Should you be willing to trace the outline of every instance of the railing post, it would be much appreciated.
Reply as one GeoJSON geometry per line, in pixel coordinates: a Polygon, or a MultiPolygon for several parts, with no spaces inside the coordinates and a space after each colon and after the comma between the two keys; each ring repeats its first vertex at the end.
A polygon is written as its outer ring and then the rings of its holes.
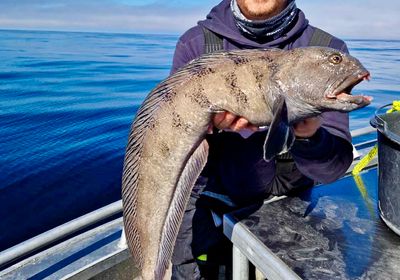
{"type": "Polygon", "coordinates": [[[233,265],[232,270],[233,276],[233,280],[248,280],[249,278],[249,262],[246,256],[242,254],[240,250],[235,246],[233,244],[233,265]]]}

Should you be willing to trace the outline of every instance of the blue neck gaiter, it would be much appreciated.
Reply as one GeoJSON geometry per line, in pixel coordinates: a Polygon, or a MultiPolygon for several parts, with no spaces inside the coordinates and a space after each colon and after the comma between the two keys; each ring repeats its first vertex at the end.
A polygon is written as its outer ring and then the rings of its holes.
{"type": "Polygon", "coordinates": [[[279,14],[269,19],[265,20],[250,20],[245,17],[242,13],[239,8],[236,0],[231,0],[231,10],[235,19],[236,24],[240,31],[247,37],[256,41],[260,41],[264,42],[268,41],[272,41],[280,37],[291,24],[296,17],[299,11],[295,3],[295,0],[290,0],[286,8],[279,14]]]}

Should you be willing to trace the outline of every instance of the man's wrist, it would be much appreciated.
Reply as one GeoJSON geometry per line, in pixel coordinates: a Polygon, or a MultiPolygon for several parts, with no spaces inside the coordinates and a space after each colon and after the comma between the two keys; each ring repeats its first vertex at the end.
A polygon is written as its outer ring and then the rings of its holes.
{"type": "Polygon", "coordinates": [[[320,159],[330,157],[334,153],[334,149],[335,137],[323,128],[319,128],[313,136],[305,138],[303,137],[296,137],[290,153],[300,157],[310,159],[320,159]]]}

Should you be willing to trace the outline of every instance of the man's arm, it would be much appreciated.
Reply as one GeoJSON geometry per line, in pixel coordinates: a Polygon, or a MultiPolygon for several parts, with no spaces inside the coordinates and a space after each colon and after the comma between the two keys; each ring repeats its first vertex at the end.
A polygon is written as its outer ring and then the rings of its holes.
{"type": "Polygon", "coordinates": [[[348,130],[348,115],[343,113],[335,112],[329,112],[321,114],[322,125],[314,135],[308,138],[303,138],[299,137],[295,142],[291,150],[291,153],[300,172],[310,178],[318,182],[325,183],[331,182],[343,176],[353,161],[353,157],[351,141],[351,137],[348,130]]]}
{"type": "MultiPolygon", "coordinates": [[[[346,114],[336,113],[335,122],[342,123],[338,125],[343,127],[343,133],[339,133],[323,127],[324,117],[314,117],[306,119],[294,125],[294,132],[297,138],[291,150],[291,153],[295,161],[297,167],[301,173],[317,182],[328,183],[342,177],[352,162],[353,158],[352,147],[349,134],[348,136],[345,122],[348,123],[346,114]]],[[[236,131],[243,129],[257,130],[257,128],[251,124],[245,119],[227,112],[218,114],[214,118],[214,125],[220,129],[230,129],[236,131]]]]}
{"type": "Polygon", "coordinates": [[[187,49],[187,47],[180,39],[177,43],[174,54],[173,59],[173,61],[170,73],[171,74],[175,73],[176,71],[188,63],[191,59],[187,49]]]}
{"type": "Polygon", "coordinates": [[[179,39],[176,45],[171,69],[170,74],[172,74],[192,60],[201,56],[204,52],[204,35],[202,29],[198,26],[197,26],[190,29],[183,34],[179,39]]]}

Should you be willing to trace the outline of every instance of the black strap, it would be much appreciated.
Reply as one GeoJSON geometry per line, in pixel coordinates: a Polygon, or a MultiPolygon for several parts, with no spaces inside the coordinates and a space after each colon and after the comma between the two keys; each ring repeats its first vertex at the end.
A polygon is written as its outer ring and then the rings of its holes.
{"type": "MultiPolygon", "coordinates": [[[[223,50],[223,39],[221,35],[217,34],[210,30],[204,27],[203,26],[204,40],[204,52],[205,54],[214,52],[216,51],[223,50]]],[[[218,133],[218,129],[214,127],[214,133],[218,133]]]]}
{"type": "Polygon", "coordinates": [[[316,27],[311,38],[309,42],[308,46],[312,46],[329,47],[331,42],[333,38],[333,36],[326,32],[316,27]]]}
{"type": "Polygon", "coordinates": [[[285,162],[289,161],[293,160],[293,159],[290,153],[288,152],[281,154],[276,156],[276,158],[280,161],[287,161],[285,162]]]}
{"type": "MultiPolygon", "coordinates": [[[[205,53],[209,53],[223,49],[223,41],[222,37],[218,34],[215,33],[208,29],[203,27],[203,29],[205,40],[205,50],[204,48],[205,53]]],[[[314,31],[312,36],[308,44],[308,46],[314,46],[329,47],[333,38],[333,36],[326,32],[318,28],[314,27],[314,31]]]]}
{"type": "Polygon", "coordinates": [[[203,27],[203,29],[205,40],[205,45],[204,52],[207,53],[216,52],[214,51],[222,50],[223,48],[223,41],[222,37],[218,34],[215,33],[208,29],[203,27]]]}

